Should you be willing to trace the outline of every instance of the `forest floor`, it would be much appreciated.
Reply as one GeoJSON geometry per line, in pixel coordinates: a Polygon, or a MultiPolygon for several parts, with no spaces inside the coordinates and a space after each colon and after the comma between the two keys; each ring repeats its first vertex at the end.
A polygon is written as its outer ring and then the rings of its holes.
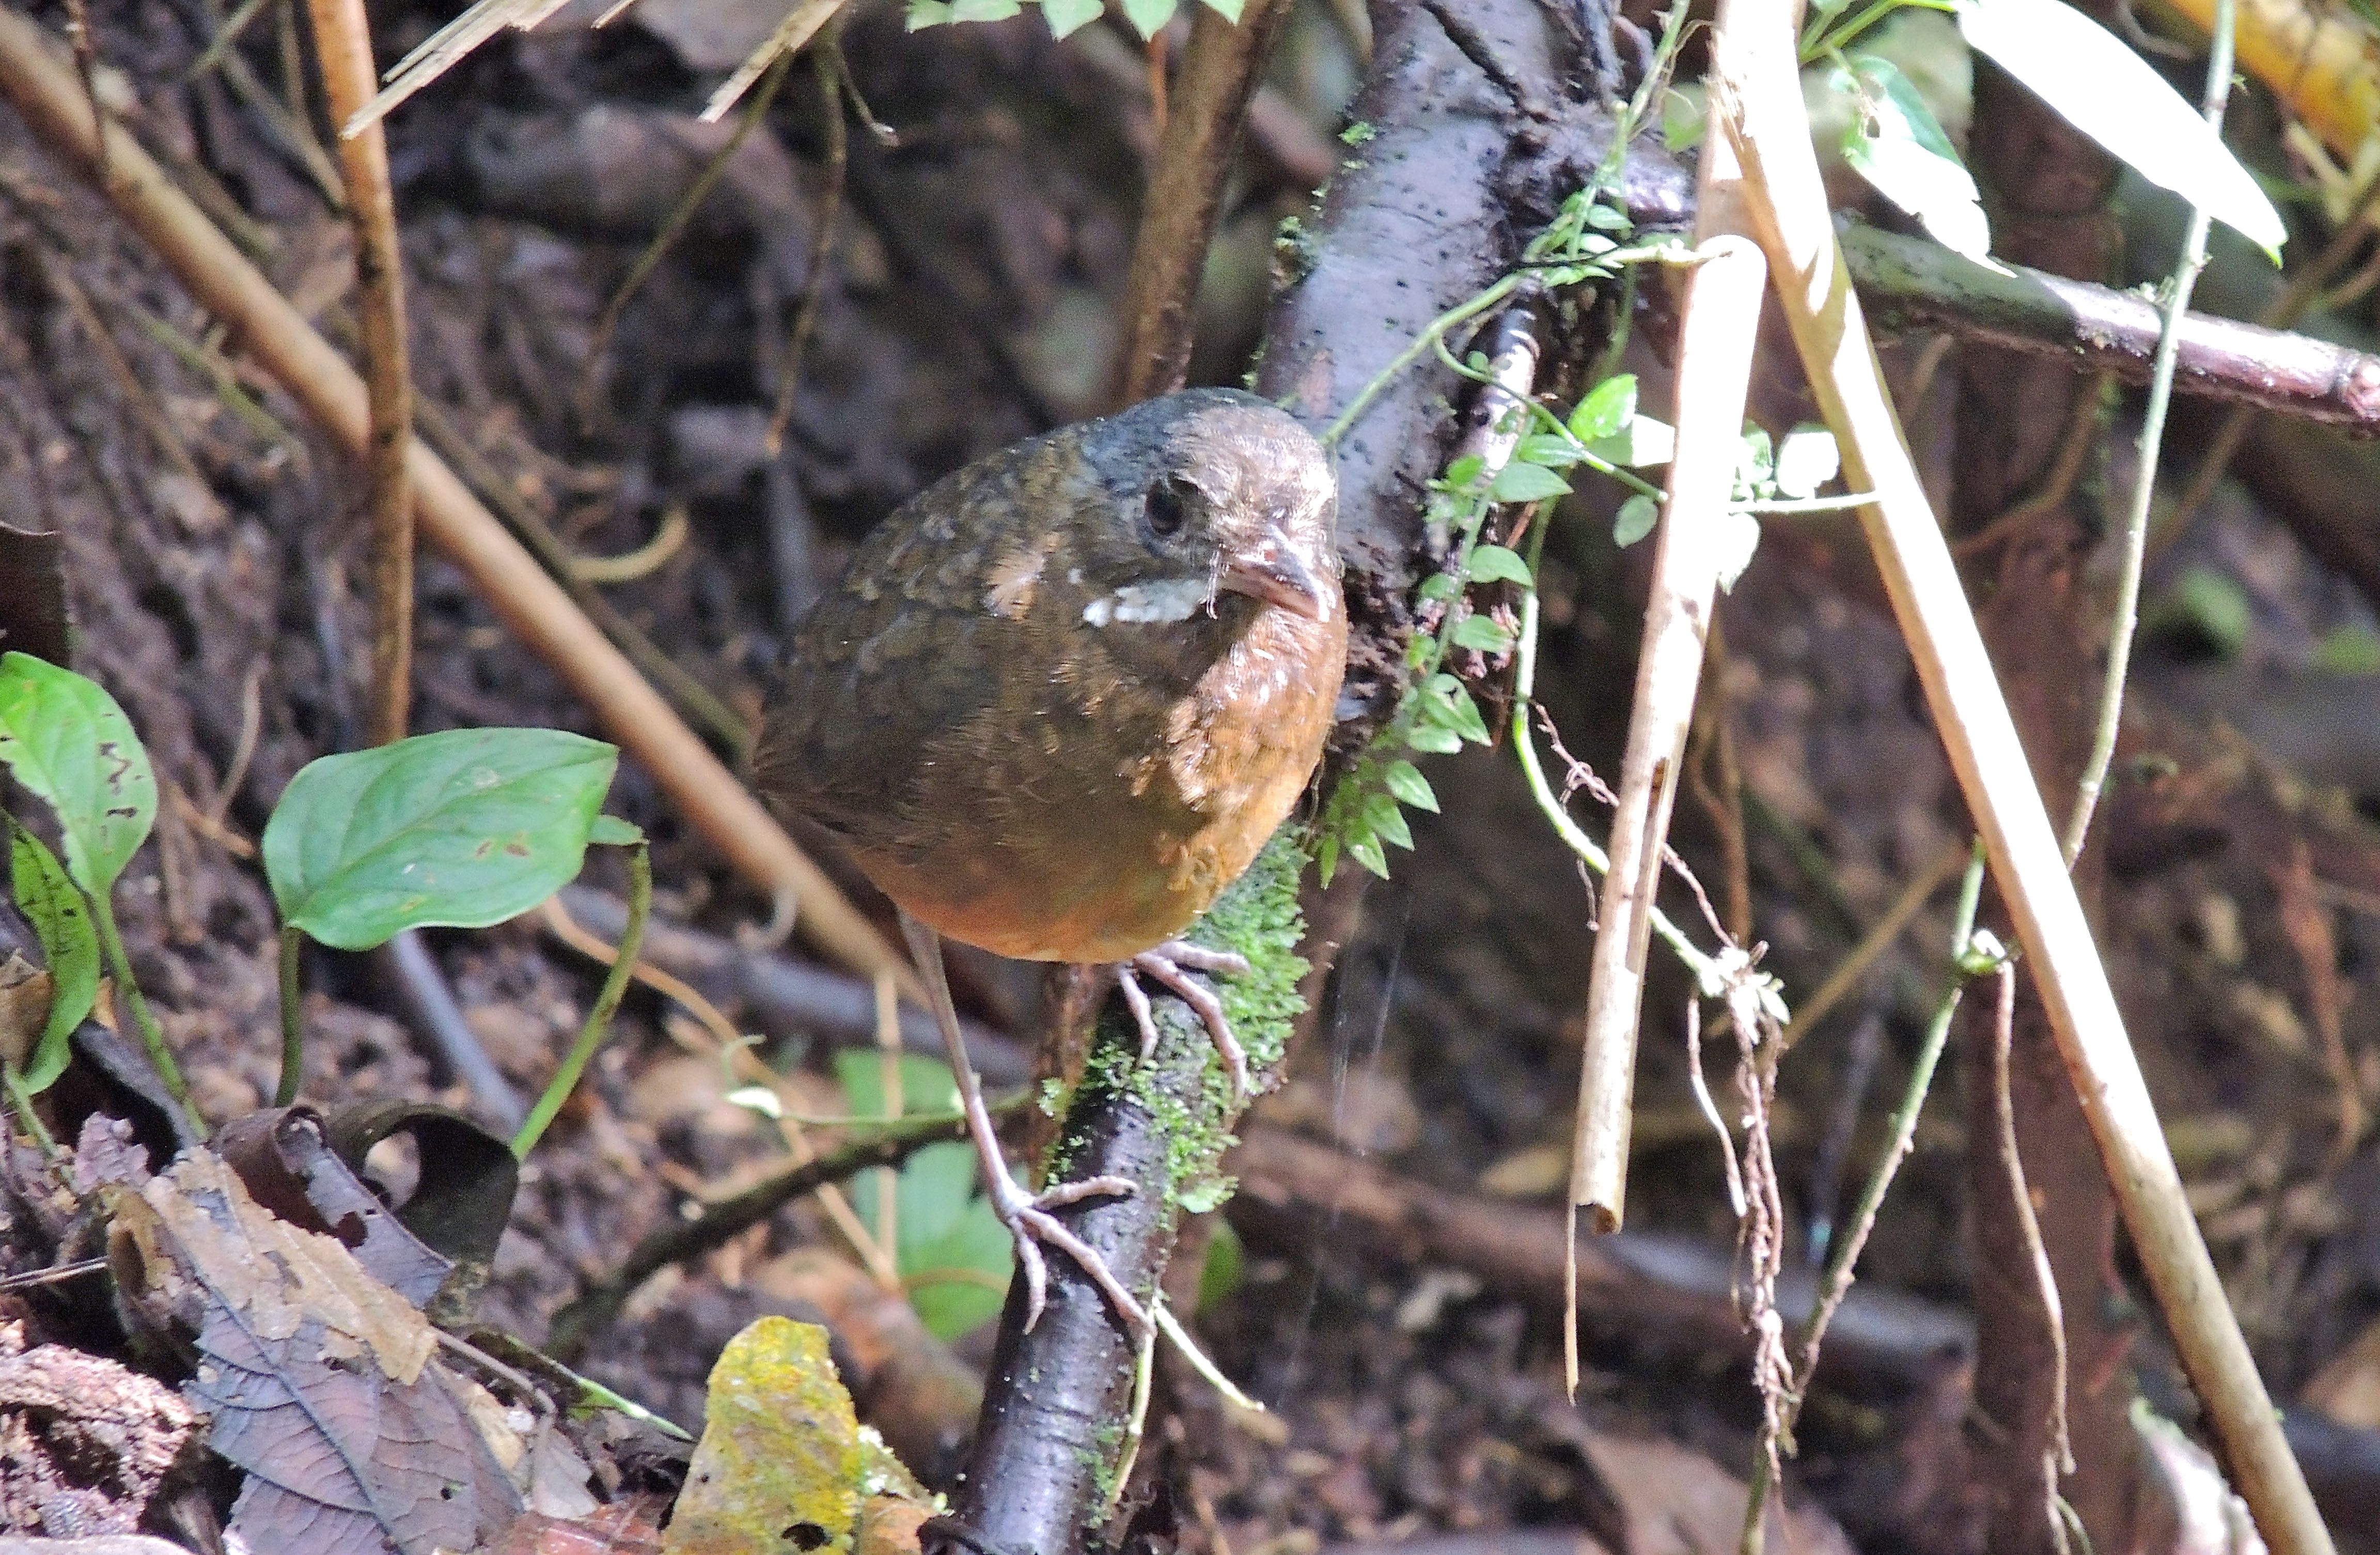
{"type": "MultiPolygon", "coordinates": [[[[622,555],[683,522],[683,542],[608,595],[743,719],[751,719],[789,621],[870,523],[939,473],[1098,404],[1153,124],[1140,55],[1103,27],[1061,46],[1032,18],[907,35],[879,8],[846,41],[856,81],[895,145],[856,128],[782,455],[765,444],[790,320],[808,288],[827,162],[816,83],[799,67],[692,225],[631,300],[589,380],[596,322],[643,245],[725,133],[692,119],[720,54],[682,5],[646,0],[625,26],[500,38],[391,121],[419,391],[510,490],[586,555],[622,555]]],[[[1759,1414],[1742,1352],[1661,1307],[1588,1309],[1585,1385],[1565,1398],[1558,1299],[1507,1276],[1536,1255],[1562,1188],[1593,898],[1500,749],[1433,766],[1442,807],[1369,896],[1287,1086],[1255,1111],[1236,1271],[1196,1317],[1218,1363],[1268,1407],[1252,1417],[1169,1367],[1159,1480],[1185,1548],[1273,1555],[1510,1528],[1587,1529],[1639,1550],[1730,1549],[1759,1414]],[[1297,1138],[1355,1157],[1381,1194],[1456,1196],[1469,1240],[1393,1230],[1281,1154],[1297,1138]]],[[[225,361],[195,308],[91,192],[0,114],[0,516],[64,532],[79,665],[121,699],[170,788],[157,838],[119,893],[134,965],[212,1120],[269,1104],[277,1063],[273,917],[248,844],[298,767],[357,740],[366,625],[358,485],[341,453],[244,367],[239,405],[189,361],[225,361]],[[163,419],[149,419],[88,333],[95,322],[163,419]]],[[[2373,614],[2233,488],[2157,559],[2155,635],[2131,749],[2205,782],[2190,802],[2119,804],[2102,923],[2131,1029],[2237,1307],[2279,1397],[2380,1431],[2380,1156],[2341,1132],[2336,1051],[2362,1098],[2380,1098],[2380,761],[2369,687],[2334,666],[2373,614]],[[2332,936],[2328,966],[2289,927],[2309,902],[2332,936]],[[2210,645],[2206,597],[2240,629],[2210,645]]],[[[1744,870],[1755,935],[1791,997],[1815,988],[1899,893],[1964,837],[1961,809],[1854,531],[1816,524],[1773,538],[1723,608],[1717,699],[1749,804],[1744,870]]],[[[1811,1519],[1793,1549],[1975,1549],[1958,1328],[1967,1290],[1965,1110],[1949,1066],[1862,1264],[1863,1282],[1912,1297],[1821,1383],[1789,1483],[1811,1519]]],[[[646,1233],[774,1159],[775,1138],[669,1003],[642,989],[524,1181],[477,1320],[535,1343],[563,1304],[646,1233]]],[[[192,178],[211,178],[285,292],[334,328],[349,286],[348,228],[273,125],[286,109],[270,7],[242,46],[244,85],[188,72],[217,18],[211,0],[94,4],[99,55],[142,139],[192,178]]],[[[1797,1263],[1828,1234],[1868,1169],[1946,969],[1947,891],[1785,1063],[1775,1130],[1797,1263]]],[[[1336,8],[1299,8],[1271,81],[1280,116],[1245,171],[1202,297],[1200,377],[1236,383],[1257,332],[1276,225],[1305,208],[1361,61],[1336,8]]],[[[808,1204],[643,1290],[589,1359],[590,1375],[692,1428],[719,1345],[757,1314],[817,1312],[786,1254],[838,1238],[808,1204]]],[[[1608,765],[1624,726],[1642,567],[1588,492],[1563,516],[1546,577],[1548,707],[1572,751],[1608,765]]],[[[1670,1283],[1719,1312],[1734,1230],[1719,1149],[1686,1083],[1680,976],[1655,977],[1639,1086],[1631,1227],[1703,1248],[1670,1283]]],[[[601,733],[445,562],[425,553],[419,580],[415,728],[546,723],[601,733]]],[[[431,942],[475,1033],[515,1087],[533,1094],[577,1028],[601,973],[529,918],[431,942]]],[[[389,1096],[474,1104],[406,1025],[374,961],[311,954],[307,1097],[327,1107],[389,1096]]],[[[770,905],[736,885],[631,762],[611,806],[655,836],[660,919],[748,947],[770,905]]],[[[1033,1032],[1038,974],[962,954],[957,977],[969,1015],[1010,1035],[1033,1032]]],[[[830,1053],[865,1032],[771,1029],[768,1058],[835,1115],[830,1053]]],[[[1679,846],[1723,895],[1722,832],[1690,784],[1679,846]]],[[[2151,1322],[2124,1365],[2163,1407],[2188,1406],[2151,1322]]],[[[384,48],[416,42],[438,18],[423,6],[377,15],[384,48]]],[[[1951,376],[1910,418],[1925,443],[1951,376]]],[[[1733,1040],[1705,1058],[1727,1097],[1733,1040]]],[[[600,849],[586,884],[622,889],[600,849]]],[[[980,1363],[988,1325],[955,1346],[980,1363]]]]}

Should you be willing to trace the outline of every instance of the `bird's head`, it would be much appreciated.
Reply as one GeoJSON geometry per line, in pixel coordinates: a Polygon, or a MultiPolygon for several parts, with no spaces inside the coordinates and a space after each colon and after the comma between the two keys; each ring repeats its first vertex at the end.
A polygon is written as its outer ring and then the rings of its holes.
{"type": "Polygon", "coordinates": [[[1333,537],[1336,487],[1329,454],[1293,418],[1262,399],[1235,390],[1186,391],[1139,404],[1086,430],[1083,464],[1091,512],[1072,562],[1084,591],[1081,621],[1097,628],[1204,620],[1243,624],[1269,606],[1323,624],[1343,615],[1340,562],[1333,537]]]}

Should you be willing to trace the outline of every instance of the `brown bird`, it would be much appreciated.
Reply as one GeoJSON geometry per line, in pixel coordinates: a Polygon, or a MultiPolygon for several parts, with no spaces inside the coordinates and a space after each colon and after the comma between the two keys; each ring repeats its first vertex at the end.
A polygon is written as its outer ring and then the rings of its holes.
{"type": "Polygon", "coordinates": [[[1241,1090],[1247,1064],[1212,991],[1184,971],[1245,971],[1245,962],[1175,940],[1245,868],[1296,803],[1319,758],[1342,674],[1347,629],[1333,531],[1336,485],[1328,454],[1293,418],[1264,401],[1232,390],[1181,392],[1000,450],[941,480],[885,520],[861,545],[841,584],[800,622],[755,753],[755,786],[772,805],[839,832],[860,869],[896,904],[936,1006],[992,1204],[1015,1238],[1028,1289],[1028,1328],[1042,1308],[1047,1279],[1037,1239],[1070,1254],[1137,1327],[1148,1319],[1101,1257],[1047,1211],[1090,1196],[1131,1192],[1123,1178],[1091,1178],[1030,1196],[1006,1172],[949,1002],[938,934],[1021,960],[1117,964],[1148,1051],[1155,1037],[1135,970],[1160,980],[1199,1012],[1241,1090]]]}

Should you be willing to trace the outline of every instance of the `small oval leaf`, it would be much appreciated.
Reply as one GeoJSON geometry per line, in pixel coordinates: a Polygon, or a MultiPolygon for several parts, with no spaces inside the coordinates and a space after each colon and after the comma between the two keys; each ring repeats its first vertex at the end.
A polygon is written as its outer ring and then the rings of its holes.
{"type": "Polygon", "coordinates": [[[104,688],[80,674],[14,650],[0,658],[0,759],[26,788],[49,804],[58,818],[71,879],[96,896],[106,893],[144,841],[154,821],[157,787],[148,757],[119,705],[104,688]]]}
{"type": "Polygon", "coordinates": [[[1430,813],[1439,813],[1439,803],[1426,777],[1411,761],[1400,759],[1388,762],[1382,778],[1388,790],[1405,805],[1430,813]]]}
{"type": "Polygon", "coordinates": [[[1474,547],[1469,559],[1469,571],[1474,583],[1510,582],[1524,586],[1531,582],[1531,576],[1525,561],[1509,548],[1490,543],[1482,543],[1474,547]]]}
{"type": "Polygon", "coordinates": [[[1623,549],[1633,545],[1650,534],[1658,517],[1659,508],[1653,499],[1641,493],[1631,495],[1622,504],[1615,516],[1613,534],[1615,543],[1623,549]]]}
{"type": "Polygon", "coordinates": [[[1488,616],[1471,613],[1457,623],[1451,634],[1451,641],[1455,647],[1491,654],[1504,651],[1512,646],[1513,638],[1510,630],[1488,616]]]}
{"type": "Polygon", "coordinates": [[[1489,487],[1488,497],[1495,503],[1519,503],[1544,500],[1568,494],[1572,488],[1555,472],[1542,466],[1515,462],[1500,471],[1489,487]]]}
{"type": "Polygon", "coordinates": [[[285,922],[337,949],[368,950],[409,927],[485,927],[534,907],[578,872],[592,828],[617,764],[617,747],[557,730],[455,730],[316,760],[293,778],[262,834],[261,856],[285,922]]]}

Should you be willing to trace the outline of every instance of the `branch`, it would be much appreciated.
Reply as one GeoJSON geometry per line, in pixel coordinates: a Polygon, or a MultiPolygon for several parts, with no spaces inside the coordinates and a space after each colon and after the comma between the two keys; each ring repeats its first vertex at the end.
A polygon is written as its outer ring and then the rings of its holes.
{"type": "MultiPolygon", "coordinates": [[[[2150,380],[2162,322],[2155,303],[2138,296],[2020,267],[2002,275],[1928,241],[1852,225],[1841,237],[1842,258],[1878,329],[1941,329],[1960,338],[2070,360],[2078,371],[2107,371],[2137,384],[2150,380]]],[[[2176,390],[2368,433],[2380,433],[2380,358],[2302,335],[2200,313],[2187,313],[2179,326],[2176,390]]]]}

